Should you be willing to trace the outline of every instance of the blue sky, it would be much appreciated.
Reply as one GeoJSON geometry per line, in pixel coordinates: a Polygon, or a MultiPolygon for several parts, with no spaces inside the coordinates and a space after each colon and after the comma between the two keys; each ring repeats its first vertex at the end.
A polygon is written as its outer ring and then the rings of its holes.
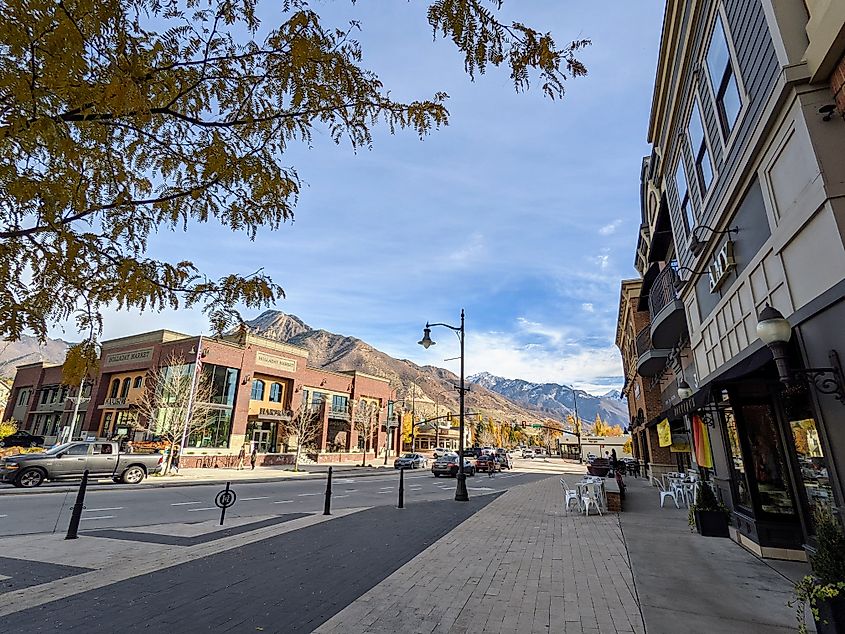
{"type": "MultiPolygon", "coordinates": [[[[621,387],[621,361],[613,344],[620,279],[634,276],[633,259],[639,217],[638,179],[641,157],[648,153],[646,134],[663,6],[660,2],[507,0],[502,15],[551,31],[560,44],[575,38],[591,38],[594,44],[580,55],[591,71],[588,77],[569,82],[565,99],[552,102],[536,90],[516,95],[505,70],[493,69],[473,83],[463,71],[462,58],[450,41],[434,40],[425,18],[426,1],[328,0],[313,3],[327,23],[343,28],[351,17],[360,21],[364,64],[377,73],[396,99],[427,98],[440,89],[449,94],[450,125],[421,141],[411,132],[376,130],[373,149],[354,153],[346,143],[336,147],[322,130],[311,148],[294,148],[286,158],[306,183],[294,222],[275,232],[262,231],[254,242],[213,224],[193,229],[187,234],[159,234],[151,251],[154,256],[193,260],[211,277],[234,271],[247,273],[263,267],[288,294],[275,308],[297,315],[311,326],[360,338],[394,356],[457,370],[457,363],[443,360],[457,355],[457,338],[443,329],[431,333],[439,345],[427,351],[417,345],[425,320],[457,323],[462,306],[467,312],[467,373],[486,371],[510,378],[567,383],[598,392],[621,387]]],[[[104,337],[110,338],[162,327],[196,334],[209,328],[201,313],[184,311],[152,315],[110,311],[105,314],[104,337]]],[[[74,339],[72,325],[51,333],[74,339]]],[[[272,21],[271,3],[266,3],[265,20],[272,21]]]]}

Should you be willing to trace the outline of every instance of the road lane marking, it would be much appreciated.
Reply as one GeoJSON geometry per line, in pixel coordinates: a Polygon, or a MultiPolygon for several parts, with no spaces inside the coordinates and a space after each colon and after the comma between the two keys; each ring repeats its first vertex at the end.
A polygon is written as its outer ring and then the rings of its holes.
{"type": "Polygon", "coordinates": [[[332,496],[336,499],[344,498],[348,498],[350,496],[348,495],[335,495],[337,496],[332,496]]]}
{"type": "Polygon", "coordinates": [[[204,508],[188,509],[186,510],[189,512],[205,511],[212,510],[217,510],[217,508],[215,507],[202,507],[204,508]]]}
{"type": "Polygon", "coordinates": [[[389,487],[381,487],[380,490],[385,490],[392,489],[395,487],[391,486],[389,487]]]}
{"type": "Polygon", "coordinates": [[[105,508],[101,508],[93,509],[84,508],[83,511],[86,512],[101,512],[119,510],[121,510],[125,507],[109,507],[105,508]]]}
{"type": "Polygon", "coordinates": [[[345,489],[346,494],[347,493],[356,492],[359,490],[357,489],[345,489]]]}
{"type": "Polygon", "coordinates": [[[9,516],[5,514],[2,514],[1,516],[0,514],[0,518],[8,517],[9,516]]]}
{"type": "Polygon", "coordinates": [[[315,496],[322,495],[322,493],[305,493],[301,494],[298,494],[298,497],[315,496]]]}
{"type": "Polygon", "coordinates": [[[281,501],[275,501],[272,503],[276,504],[280,504],[293,503],[293,500],[283,500],[281,501]]]}
{"type": "Polygon", "coordinates": [[[199,504],[202,502],[196,501],[192,501],[190,502],[186,502],[172,503],[169,505],[173,506],[192,505],[199,504]]]}
{"type": "Polygon", "coordinates": [[[241,498],[241,501],[248,501],[266,499],[270,496],[258,496],[260,497],[255,497],[241,498]]]}
{"type": "Polygon", "coordinates": [[[102,516],[88,517],[80,518],[80,521],[101,520],[102,519],[110,519],[114,517],[113,515],[105,515],[107,516],[102,516]]]}

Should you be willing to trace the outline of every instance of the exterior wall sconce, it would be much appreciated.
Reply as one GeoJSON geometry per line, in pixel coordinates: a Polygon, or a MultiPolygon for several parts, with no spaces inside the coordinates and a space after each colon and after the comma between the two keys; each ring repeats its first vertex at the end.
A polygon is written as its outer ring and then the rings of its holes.
{"type": "Polygon", "coordinates": [[[689,398],[693,395],[693,390],[688,383],[684,380],[679,382],[677,389],[677,395],[681,400],[685,400],[689,398]]]}
{"type": "Polygon", "coordinates": [[[790,368],[788,364],[787,344],[791,337],[791,326],[779,311],[767,304],[758,315],[757,334],[770,350],[777,367],[780,381],[787,387],[793,386],[797,379],[812,384],[819,393],[832,395],[845,406],[845,379],[838,354],[835,350],[829,350],[829,359],[832,367],[818,368],[790,368]]]}
{"type": "Polygon", "coordinates": [[[689,249],[694,255],[698,255],[703,249],[707,242],[698,237],[698,232],[701,230],[705,230],[710,231],[710,237],[717,235],[729,235],[733,233],[739,233],[739,228],[735,227],[720,231],[706,225],[699,225],[692,230],[689,243],[689,249]]]}
{"type": "Polygon", "coordinates": [[[824,115],[822,119],[823,121],[827,122],[831,121],[834,115],[837,111],[836,105],[832,104],[828,104],[818,109],[819,113],[824,115]]]}
{"type": "Polygon", "coordinates": [[[252,375],[248,374],[243,377],[241,384],[244,385],[248,384],[252,377],[252,375]]]}

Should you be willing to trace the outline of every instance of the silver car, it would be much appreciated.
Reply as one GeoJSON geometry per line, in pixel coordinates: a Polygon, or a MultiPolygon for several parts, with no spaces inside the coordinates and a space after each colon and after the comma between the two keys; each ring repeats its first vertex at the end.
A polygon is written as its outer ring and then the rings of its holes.
{"type": "Polygon", "coordinates": [[[394,461],[394,468],[397,469],[409,468],[410,469],[423,468],[427,467],[428,460],[424,455],[417,453],[406,453],[394,461]]]}

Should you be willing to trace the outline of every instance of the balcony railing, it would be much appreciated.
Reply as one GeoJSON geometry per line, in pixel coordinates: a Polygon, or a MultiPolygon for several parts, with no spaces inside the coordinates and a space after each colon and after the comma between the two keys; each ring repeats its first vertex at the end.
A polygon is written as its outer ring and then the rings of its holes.
{"type": "Polygon", "coordinates": [[[650,325],[644,326],[636,336],[636,352],[638,357],[642,357],[647,352],[653,348],[650,329],[650,325]]]}
{"type": "Polygon", "coordinates": [[[651,287],[649,297],[649,308],[652,319],[664,308],[678,298],[674,283],[677,278],[677,274],[672,266],[666,266],[656,277],[651,287]]]}
{"type": "Polygon", "coordinates": [[[350,410],[350,406],[329,406],[329,418],[348,421],[351,417],[350,410]]]}

